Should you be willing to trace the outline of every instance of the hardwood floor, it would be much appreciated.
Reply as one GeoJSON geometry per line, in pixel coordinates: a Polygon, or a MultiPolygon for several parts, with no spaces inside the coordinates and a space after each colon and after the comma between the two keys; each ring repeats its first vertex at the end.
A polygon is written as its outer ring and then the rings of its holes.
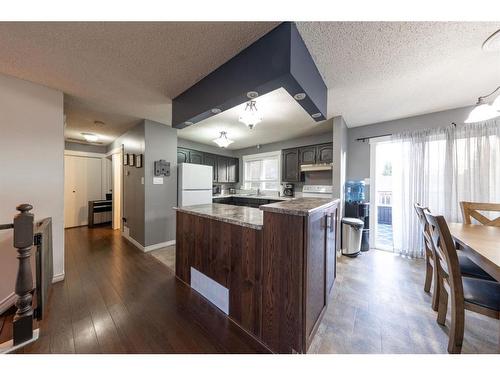
{"type": "Polygon", "coordinates": [[[54,284],[50,298],[47,317],[41,324],[41,336],[39,340],[23,348],[20,352],[27,353],[266,353],[266,349],[227,319],[225,315],[181,282],[175,279],[175,273],[151,255],[143,253],[121,237],[119,232],[106,228],[93,228],[82,227],[65,230],[65,281],[54,284]]]}

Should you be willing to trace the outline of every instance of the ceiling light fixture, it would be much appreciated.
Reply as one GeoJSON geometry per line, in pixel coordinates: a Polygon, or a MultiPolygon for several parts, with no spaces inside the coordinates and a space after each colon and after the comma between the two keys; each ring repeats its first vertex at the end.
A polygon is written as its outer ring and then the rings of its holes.
{"type": "Polygon", "coordinates": [[[227,134],[225,131],[221,131],[220,133],[220,137],[212,140],[220,147],[223,148],[225,148],[234,142],[234,141],[227,138],[227,134]]]}
{"type": "Polygon", "coordinates": [[[184,122],[185,127],[186,126],[190,126],[193,125],[193,122],[188,121],[184,122]]]}
{"type": "Polygon", "coordinates": [[[221,113],[221,109],[217,108],[212,108],[211,111],[211,113],[216,114],[221,113]]]}
{"type": "Polygon", "coordinates": [[[470,113],[468,117],[465,121],[465,123],[472,123],[484,121],[500,116],[500,102],[499,95],[491,105],[484,100],[493,95],[500,90],[500,86],[493,91],[489,94],[479,97],[476,105],[470,113]]]}
{"type": "Polygon", "coordinates": [[[96,134],[88,133],[81,133],[83,137],[84,137],[87,142],[96,142],[100,139],[99,138],[96,134]]]}
{"type": "Polygon", "coordinates": [[[310,116],[313,118],[318,118],[322,116],[322,114],[320,113],[315,113],[310,116]]]}
{"type": "Polygon", "coordinates": [[[297,99],[295,100],[300,101],[306,98],[306,94],[304,93],[298,93],[294,95],[294,99],[297,99]]]}
{"type": "Polygon", "coordinates": [[[94,123],[95,126],[104,126],[105,124],[104,122],[99,120],[95,120],[94,123]]]}
{"type": "Polygon", "coordinates": [[[256,106],[256,102],[252,100],[252,101],[247,102],[244,113],[240,114],[239,121],[243,123],[251,130],[259,123],[262,121],[262,117],[258,115],[258,111],[256,106]]]}

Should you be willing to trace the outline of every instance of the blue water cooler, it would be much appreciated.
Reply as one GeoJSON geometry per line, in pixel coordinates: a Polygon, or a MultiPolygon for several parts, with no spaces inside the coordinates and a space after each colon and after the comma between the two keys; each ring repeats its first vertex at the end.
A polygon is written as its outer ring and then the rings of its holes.
{"type": "Polygon", "coordinates": [[[344,216],[346,217],[359,219],[363,221],[363,230],[361,242],[361,251],[369,251],[369,202],[366,202],[365,197],[365,188],[366,190],[365,182],[361,180],[362,181],[347,181],[345,185],[345,207],[344,216]]]}

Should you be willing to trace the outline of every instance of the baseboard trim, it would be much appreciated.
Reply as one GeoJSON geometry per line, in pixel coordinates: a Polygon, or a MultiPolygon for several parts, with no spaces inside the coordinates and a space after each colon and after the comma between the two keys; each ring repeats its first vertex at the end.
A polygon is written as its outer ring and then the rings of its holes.
{"type": "Polygon", "coordinates": [[[175,245],[176,241],[174,240],[170,240],[172,241],[168,241],[144,247],[144,252],[147,252],[170,246],[175,245]]]}
{"type": "Polygon", "coordinates": [[[2,314],[10,308],[15,304],[16,296],[17,295],[13,292],[1,301],[0,302],[0,314],[2,314]]]}
{"type": "Polygon", "coordinates": [[[63,273],[56,275],[53,276],[52,283],[56,283],[64,280],[65,276],[65,275],[64,271],[63,273]]]}
{"type": "Polygon", "coordinates": [[[136,240],[126,233],[126,231],[122,231],[122,236],[132,244],[136,247],[143,252],[148,252],[159,249],[165,247],[175,245],[176,241],[174,240],[164,242],[147,246],[142,245],[136,240]]]}

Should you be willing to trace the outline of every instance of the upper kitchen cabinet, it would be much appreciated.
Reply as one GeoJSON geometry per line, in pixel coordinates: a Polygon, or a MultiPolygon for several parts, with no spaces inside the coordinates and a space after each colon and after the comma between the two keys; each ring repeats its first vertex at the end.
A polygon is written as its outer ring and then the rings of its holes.
{"type": "Polygon", "coordinates": [[[190,159],[189,157],[189,162],[195,164],[204,164],[203,161],[203,156],[204,156],[202,152],[194,150],[190,150],[189,153],[190,159]]]}
{"type": "Polygon", "coordinates": [[[299,165],[299,151],[298,147],[293,149],[288,149],[282,150],[282,182],[297,182],[301,181],[301,175],[299,165]]]}
{"type": "Polygon", "coordinates": [[[213,170],[213,182],[217,182],[217,159],[216,155],[205,153],[203,155],[203,164],[206,165],[212,166],[213,170]]]}
{"type": "Polygon", "coordinates": [[[239,159],[233,158],[229,158],[228,161],[227,178],[229,183],[235,183],[239,181],[239,159]]]}
{"type": "Polygon", "coordinates": [[[307,164],[315,164],[316,162],[316,157],[317,151],[316,146],[310,146],[306,147],[302,147],[299,149],[300,165],[307,164]]]}
{"type": "Polygon", "coordinates": [[[217,182],[225,183],[229,182],[228,176],[229,158],[220,156],[218,156],[217,159],[217,178],[218,176],[217,182]]]}
{"type": "Polygon", "coordinates": [[[183,148],[178,148],[177,151],[178,159],[178,163],[187,163],[200,164],[212,166],[213,170],[213,183],[235,183],[239,182],[239,160],[240,159],[207,153],[201,151],[183,148]]]}
{"type": "Polygon", "coordinates": [[[188,163],[189,161],[189,149],[179,148],[177,150],[177,160],[178,164],[183,163],[188,163]]]}
{"type": "Polygon", "coordinates": [[[316,146],[316,163],[332,163],[333,159],[333,147],[332,143],[327,143],[329,144],[324,144],[316,146]]]}

